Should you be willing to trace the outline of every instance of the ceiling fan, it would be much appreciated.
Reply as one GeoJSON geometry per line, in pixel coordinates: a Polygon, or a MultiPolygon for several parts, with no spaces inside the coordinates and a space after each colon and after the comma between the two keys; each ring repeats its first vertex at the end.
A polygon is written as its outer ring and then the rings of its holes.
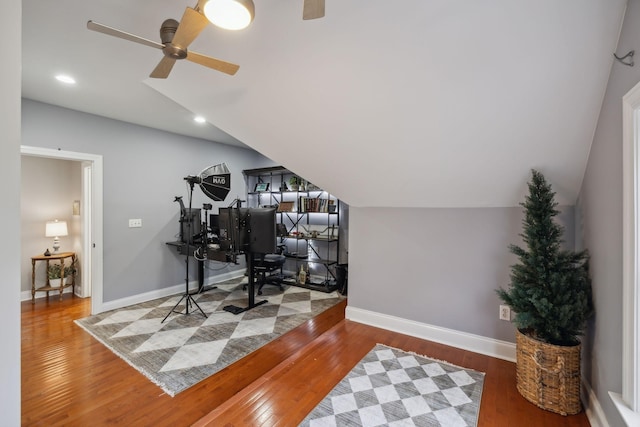
{"type": "Polygon", "coordinates": [[[167,19],[162,24],[160,30],[161,43],[150,40],[89,20],[87,24],[88,29],[163,50],[164,56],[149,76],[153,78],[167,78],[177,60],[184,59],[233,76],[239,70],[239,65],[227,62],[191,51],[186,50],[188,46],[199,34],[209,22],[205,16],[192,8],[187,7],[180,22],[173,19],[167,19]]]}

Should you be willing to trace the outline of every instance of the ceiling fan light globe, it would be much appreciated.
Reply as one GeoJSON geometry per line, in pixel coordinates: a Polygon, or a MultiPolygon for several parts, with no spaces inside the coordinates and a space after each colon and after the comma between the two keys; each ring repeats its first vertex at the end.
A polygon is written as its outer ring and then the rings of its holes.
{"type": "Polygon", "coordinates": [[[252,0],[209,0],[204,6],[204,14],[209,21],[220,28],[231,30],[238,30],[246,28],[252,21],[254,17],[255,8],[252,0]]]}

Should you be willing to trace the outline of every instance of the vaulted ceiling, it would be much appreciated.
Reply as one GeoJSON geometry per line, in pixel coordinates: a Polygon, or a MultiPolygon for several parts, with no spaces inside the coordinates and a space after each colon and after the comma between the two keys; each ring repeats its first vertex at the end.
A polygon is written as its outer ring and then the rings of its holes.
{"type": "Polygon", "coordinates": [[[515,206],[522,200],[531,167],[541,170],[553,185],[561,204],[574,204],[578,195],[615,51],[626,0],[455,0],[326,0],[326,17],[311,21],[302,21],[302,0],[255,0],[256,18],[248,29],[231,33],[208,24],[189,49],[241,65],[234,77],[185,61],[179,61],[166,81],[147,78],[161,57],[161,51],[87,30],[86,21],[91,19],[159,42],[158,28],[165,18],[180,19],[188,4],[175,0],[63,0],[55,2],[23,0],[23,97],[181,134],[253,148],[355,206],[402,207],[474,207],[515,206]],[[76,87],[62,87],[52,77],[61,71],[76,76],[76,87]],[[197,126],[192,122],[193,113],[205,116],[209,124],[197,126]]]}

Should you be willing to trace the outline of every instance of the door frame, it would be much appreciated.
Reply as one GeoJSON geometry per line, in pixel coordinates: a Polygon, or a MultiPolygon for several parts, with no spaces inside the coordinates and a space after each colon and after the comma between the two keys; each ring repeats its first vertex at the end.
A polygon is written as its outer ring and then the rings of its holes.
{"type": "Polygon", "coordinates": [[[103,253],[102,249],[103,233],[103,161],[101,155],[75,152],[46,148],[21,145],[21,155],[64,160],[80,161],[82,165],[82,205],[85,209],[85,213],[82,217],[82,228],[83,232],[82,249],[83,269],[87,274],[83,276],[83,295],[91,295],[91,314],[97,314],[102,312],[103,300],[103,253]],[[89,285],[85,288],[85,282],[88,277],[89,285]]]}
{"type": "Polygon", "coordinates": [[[640,420],[640,363],[638,359],[640,354],[640,168],[640,82],[623,97],[623,175],[623,265],[622,350],[622,394],[608,392],[626,423],[630,425],[637,425],[640,420]]]}

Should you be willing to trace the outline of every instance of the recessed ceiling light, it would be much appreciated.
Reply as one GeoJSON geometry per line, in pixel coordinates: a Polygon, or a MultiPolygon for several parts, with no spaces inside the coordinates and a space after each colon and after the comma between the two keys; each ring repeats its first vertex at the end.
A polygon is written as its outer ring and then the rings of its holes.
{"type": "Polygon", "coordinates": [[[196,116],[195,118],[194,116],[194,121],[198,123],[205,123],[206,121],[206,119],[204,117],[200,116],[196,116]]]}
{"type": "Polygon", "coordinates": [[[62,75],[57,75],[55,78],[59,81],[68,84],[75,84],[76,82],[77,81],[73,78],[67,75],[64,75],[60,74],[62,75]]]}

